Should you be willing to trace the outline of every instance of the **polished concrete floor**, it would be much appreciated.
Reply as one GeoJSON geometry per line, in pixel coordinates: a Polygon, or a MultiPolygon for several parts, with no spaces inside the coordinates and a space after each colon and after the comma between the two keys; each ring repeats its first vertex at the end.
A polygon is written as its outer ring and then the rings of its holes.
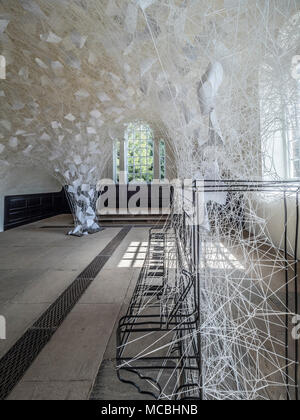
{"type": "MultiPolygon", "coordinates": [[[[136,283],[143,261],[144,252],[130,253],[130,245],[139,243],[139,251],[148,239],[149,228],[132,228],[102,270],[28,370],[23,378],[11,393],[8,399],[40,400],[67,399],[79,400],[88,399],[126,296],[136,283]]],[[[63,227],[71,223],[69,216],[60,216],[0,234],[0,314],[6,318],[7,326],[7,340],[0,340],[0,356],[1,358],[34,322],[60,295],[76,278],[81,271],[93,260],[118,233],[122,228],[114,227],[89,237],[77,238],[67,236],[68,229],[63,227]]]]}

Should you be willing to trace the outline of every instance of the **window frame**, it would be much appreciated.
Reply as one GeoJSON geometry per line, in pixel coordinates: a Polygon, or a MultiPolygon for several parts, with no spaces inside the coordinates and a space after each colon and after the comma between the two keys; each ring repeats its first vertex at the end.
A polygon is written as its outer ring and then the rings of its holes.
{"type": "Polygon", "coordinates": [[[121,161],[120,162],[121,156],[121,141],[119,140],[114,140],[113,145],[113,178],[115,183],[119,183],[120,179],[120,175],[121,161]]]}
{"type": "Polygon", "coordinates": [[[299,27],[300,17],[300,12],[298,12],[290,18],[289,22],[279,29],[277,42],[282,51],[283,69],[285,70],[280,73],[281,78],[277,79],[278,75],[274,68],[274,64],[262,63],[260,70],[259,80],[261,142],[261,148],[267,154],[263,156],[262,165],[262,175],[264,179],[277,179],[294,181],[300,179],[300,80],[295,74],[294,70],[295,58],[297,58],[298,46],[295,42],[294,30],[299,27]],[[274,110],[272,120],[269,118],[265,118],[265,107],[270,114],[270,109],[274,110]],[[268,85],[266,93],[264,86],[264,80],[266,76],[268,85]],[[263,134],[266,126],[270,134],[263,134]],[[298,162],[298,169],[294,171],[295,162],[298,162]],[[288,101],[296,95],[296,101],[288,101]],[[297,150],[297,158],[294,157],[294,150],[297,150]],[[284,95],[279,91],[285,88],[284,95]],[[270,95],[271,100],[265,94],[270,95]]]}
{"type": "Polygon", "coordinates": [[[287,167],[288,175],[289,179],[294,180],[300,180],[300,80],[297,80],[297,92],[298,100],[294,110],[295,111],[291,110],[291,113],[294,113],[296,126],[287,131],[286,142],[287,140],[287,167]],[[295,169],[294,166],[295,162],[298,162],[299,169],[298,170],[298,176],[294,174],[295,169]],[[295,144],[295,149],[298,149],[296,157],[294,157],[294,152],[293,148],[295,144]]]}
{"type": "Polygon", "coordinates": [[[165,180],[166,178],[166,143],[162,138],[159,142],[159,176],[161,181],[165,180]],[[162,146],[163,148],[163,155],[162,152],[162,146]],[[162,169],[163,167],[163,171],[162,169]]]}
{"type": "Polygon", "coordinates": [[[148,124],[140,121],[128,124],[125,134],[125,168],[127,176],[127,182],[141,183],[144,182],[151,183],[154,179],[154,137],[153,132],[148,124]],[[144,142],[144,144],[134,144],[139,142],[140,143],[144,142]]]}

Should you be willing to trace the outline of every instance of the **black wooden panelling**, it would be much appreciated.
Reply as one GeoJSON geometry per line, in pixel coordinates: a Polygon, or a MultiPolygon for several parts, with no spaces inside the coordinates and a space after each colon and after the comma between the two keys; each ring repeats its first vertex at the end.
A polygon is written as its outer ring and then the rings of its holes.
{"type": "MultiPolygon", "coordinates": [[[[25,195],[5,196],[4,223],[4,230],[7,230],[60,214],[69,214],[71,213],[69,204],[64,189],[62,191],[57,193],[49,193],[25,195]]],[[[127,194],[127,206],[130,199],[135,193],[139,191],[140,187],[136,184],[134,191],[129,191],[129,186],[127,185],[122,186],[118,185],[116,187],[116,203],[117,209],[119,208],[120,198],[120,192],[123,188],[122,194],[127,194]]],[[[162,187],[158,187],[154,193],[158,195],[155,202],[158,200],[160,210],[162,207],[162,187]]],[[[149,183],[148,188],[148,206],[150,209],[153,199],[151,186],[149,183]]],[[[104,187],[103,192],[107,190],[107,187],[104,187]]]]}
{"type": "Polygon", "coordinates": [[[5,197],[4,222],[4,230],[8,230],[20,226],[57,215],[70,212],[69,206],[63,188],[62,192],[37,194],[23,195],[9,196],[5,197]]]}

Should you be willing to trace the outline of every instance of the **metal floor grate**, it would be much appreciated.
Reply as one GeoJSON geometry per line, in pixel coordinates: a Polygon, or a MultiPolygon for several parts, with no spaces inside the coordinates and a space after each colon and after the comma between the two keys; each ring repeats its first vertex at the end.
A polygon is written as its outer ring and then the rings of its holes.
{"type": "Polygon", "coordinates": [[[122,229],[92,262],[83,271],[75,280],[24,334],[6,354],[0,361],[0,400],[4,400],[10,393],[20,380],[38,355],[44,347],[50,340],[53,335],[93,281],[130,231],[132,227],[128,225],[122,229]]]}

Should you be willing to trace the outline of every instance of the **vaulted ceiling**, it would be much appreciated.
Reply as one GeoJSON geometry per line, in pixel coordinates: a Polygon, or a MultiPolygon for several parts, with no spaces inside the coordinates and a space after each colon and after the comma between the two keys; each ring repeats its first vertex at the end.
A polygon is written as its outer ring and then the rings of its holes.
{"type": "MultiPolygon", "coordinates": [[[[266,53],[273,35],[299,6],[299,1],[241,0],[164,0],[11,0],[0,0],[0,38],[2,55],[6,58],[6,80],[0,80],[1,110],[0,159],[2,163],[20,151],[28,155],[37,150],[37,154],[48,153],[51,143],[61,145],[68,139],[66,149],[70,149],[70,144],[77,142],[77,155],[82,145],[116,138],[122,135],[125,123],[137,119],[147,120],[157,130],[174,141],[178,138],[182,145],[195,136],[203,136],[209,122],[201,118],[196,87],[211,61],[221,61],[227,80],[221,89],[220,112],[233,103],[235,93],[230,97],[227,93],[238,89],[247,96],[248,83],[261,56],[266,53]],[[267,15],[269,20],[265,24],[272,35],[269,39],[264,30],[264,22],[267,15]]],[[[229,116],[224,113],[224,131],[229,116]]],[[[58,154],[53,160],[62,158],[58,154]]]]}

